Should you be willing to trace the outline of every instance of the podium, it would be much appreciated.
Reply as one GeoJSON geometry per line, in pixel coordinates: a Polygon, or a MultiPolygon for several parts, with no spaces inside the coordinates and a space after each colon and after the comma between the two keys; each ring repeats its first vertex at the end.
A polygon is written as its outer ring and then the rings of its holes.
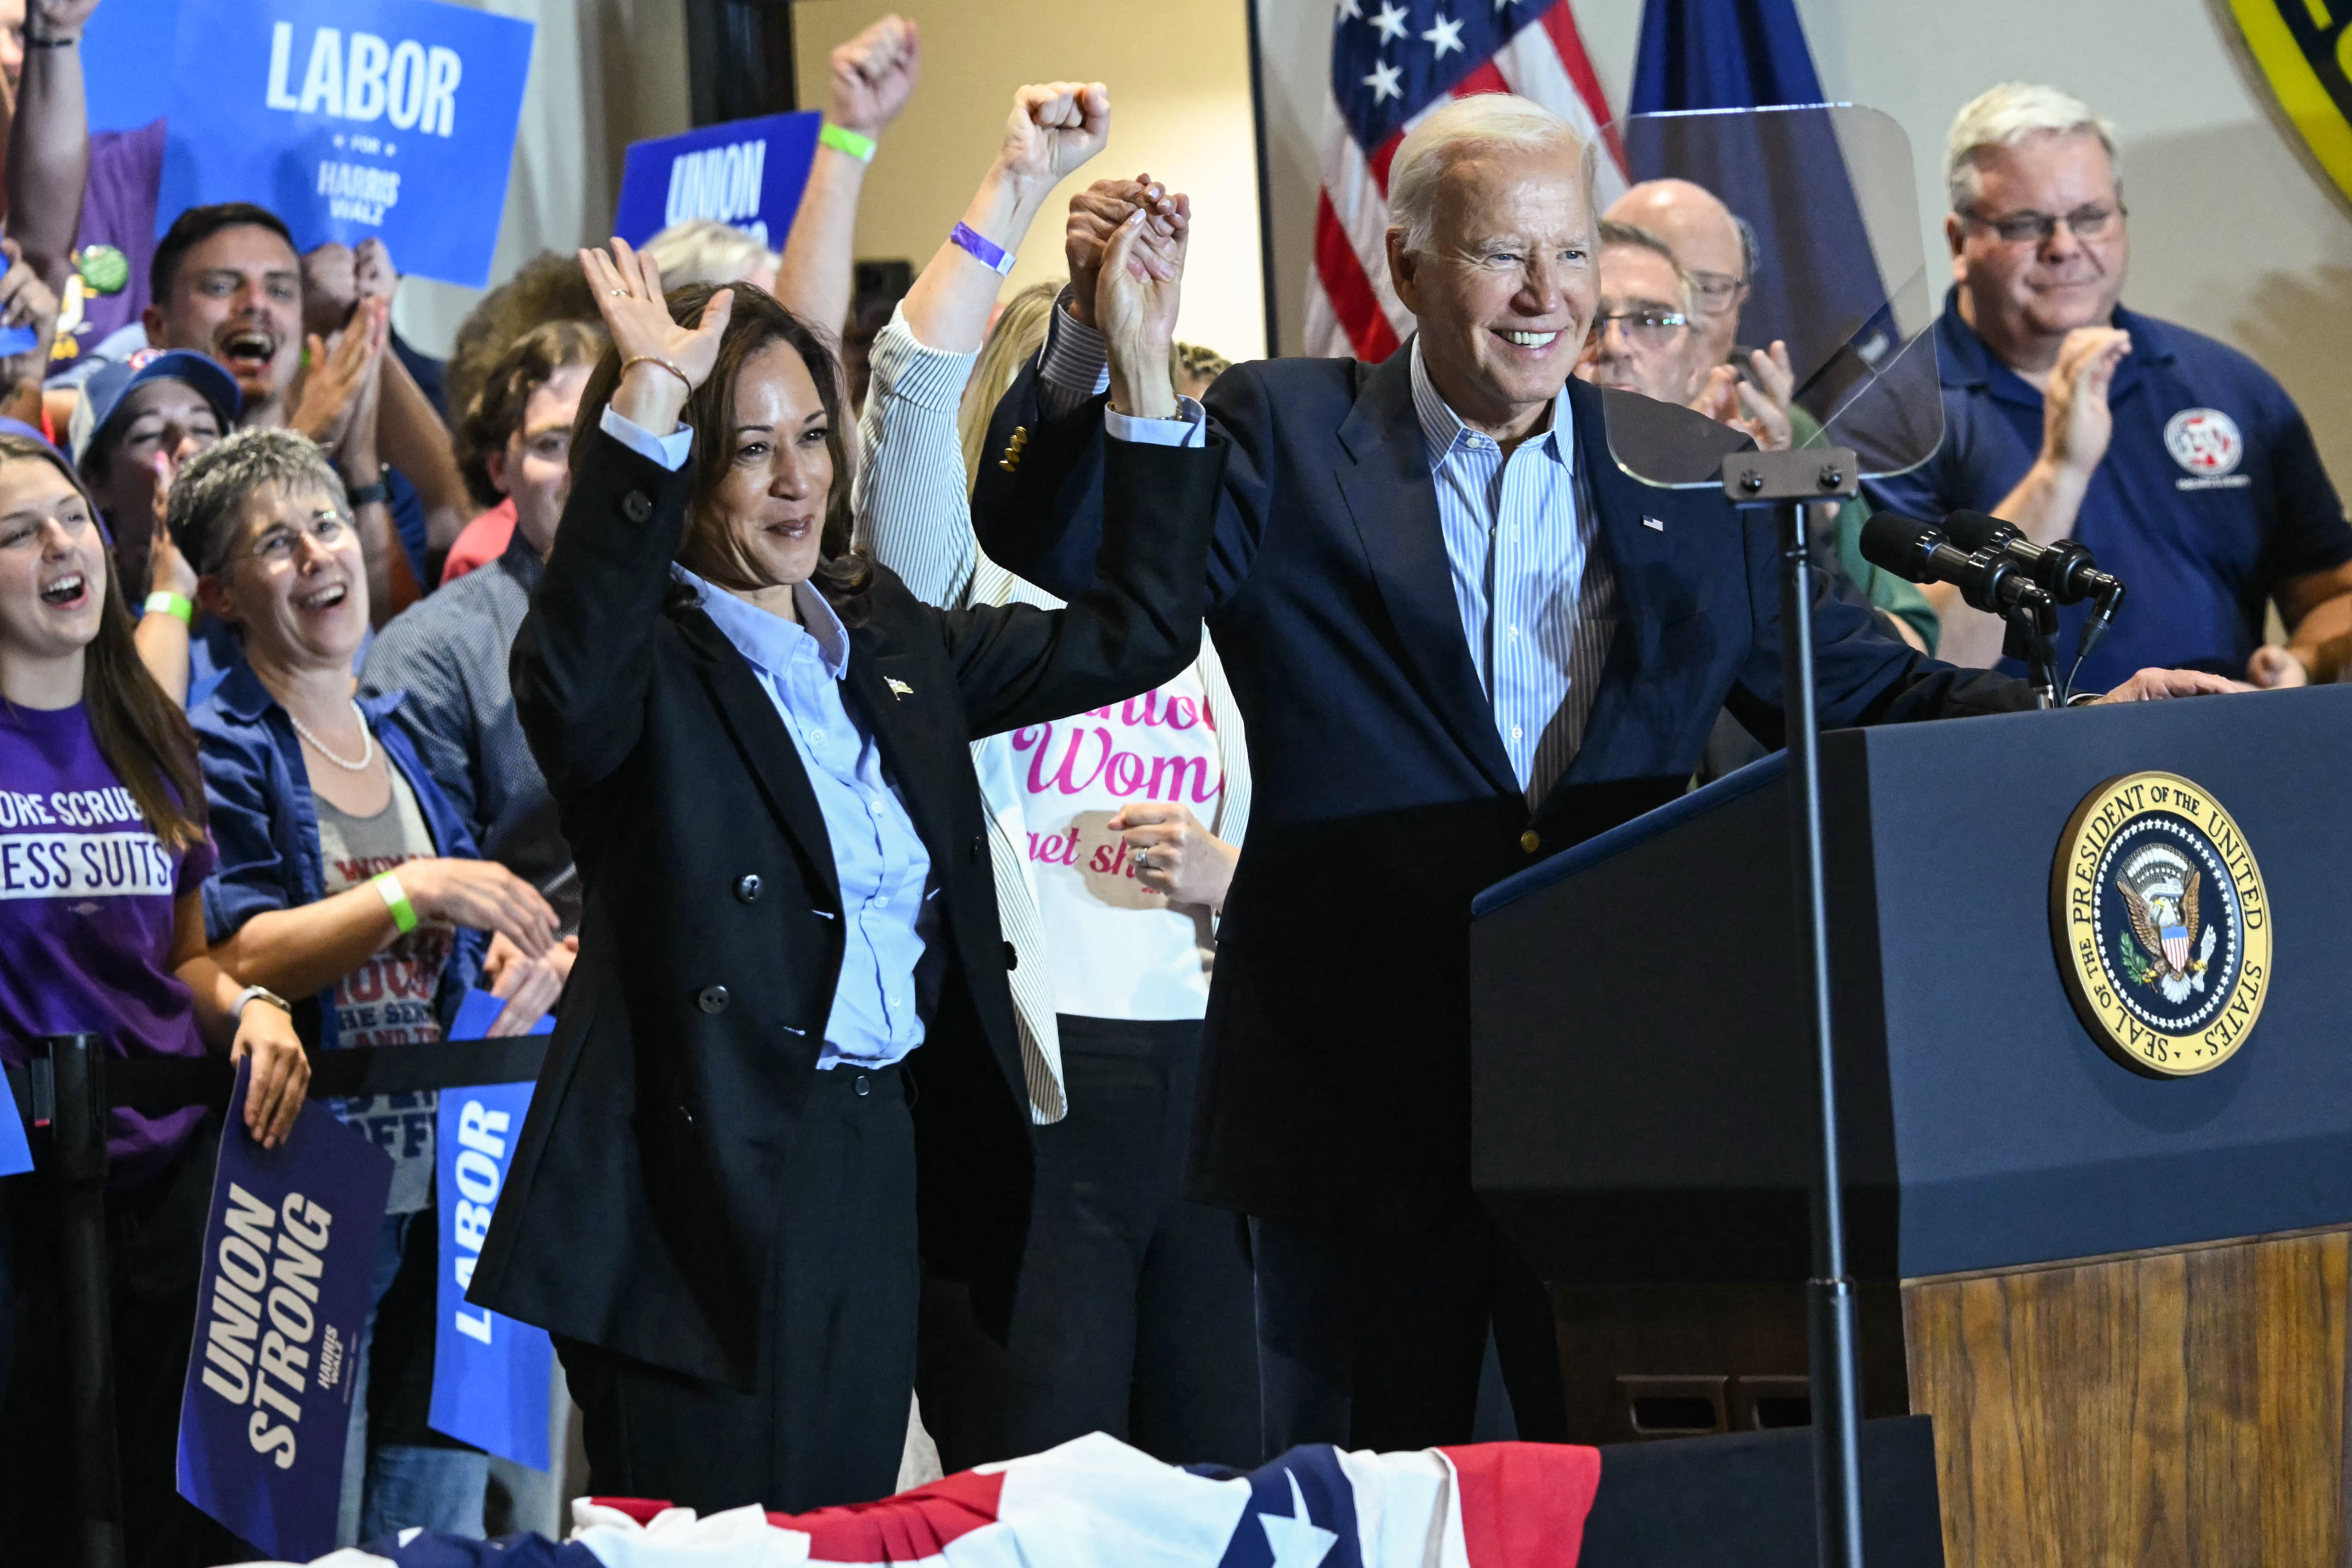
{"type": "MultiPolygon", "coordinates": [[[[1948,1563],[2337,1564],[2346,1555],[2346,1342],[2352,1171],[2352,689],[2326,688],[1836,731],[1822,736],[1822,792],[1850,1251],[1862,1285],[1864,1413],[1932,1415],[1948,1563]],[[2128,965],[2114,993],[2223,1028],[2232,1004],[2211,996],[2262,958],[2257,1019],[2210,1069],[2165,1077],[2096,1041],[2065,979],[2084,898],[2106,900],[2097,938],[2128,965]],[[2150,772],[2223,810],[2260,870],[2259,890],[2236,899],[2147,853],[2168,829],[2099,803],[2103,784],[2150,772]],[[2072,894],[2062,843],[2099,864],[2072,894]],[[2268,947],[2196,946],[2203,924],[2268,947]]],[[[1777,755],[1560,854],[1481,895],[1472,927],[1474,1182],[1553,1292],[1577,1441],[1802,1424],[1813,1078],[1797,988],[1797,937],[1782,770],[1777,755]]]]}

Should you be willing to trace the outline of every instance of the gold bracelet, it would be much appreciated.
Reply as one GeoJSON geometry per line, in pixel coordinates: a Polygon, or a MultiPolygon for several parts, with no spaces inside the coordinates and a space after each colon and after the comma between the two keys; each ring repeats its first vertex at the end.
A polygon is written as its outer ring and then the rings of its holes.
{"type": "Polygon", "coordinates": [[[690,396],[695,388],[694,384],[682,368],[670,360],[659,356],[640,354],[629,357],[621,362],[620,374],[625,376],[630,368],[638,363],[649,363],[661,367],[678,378],[686,387],[690,396]]]}

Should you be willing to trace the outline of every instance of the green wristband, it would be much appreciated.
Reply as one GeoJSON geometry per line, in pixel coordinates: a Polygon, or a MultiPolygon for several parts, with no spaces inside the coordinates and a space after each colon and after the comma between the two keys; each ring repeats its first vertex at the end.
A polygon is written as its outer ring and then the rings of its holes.
{"type": "Polygon", "coordinates": [[[835,149],[869,163],[875,156],[877,144],[874,139],[828,121],[822,124],[818,135],[819,142],[835,149]]]}
{"type": "Polygon", "coordinates": [[[394,920],[397,931],[404,934],[413,931],[420,921],[407,896],[394,874],[385,871],[371,879],[371,882],[383,900],[394,920]]]}
{"type": "Polygon", "coordinates": [[[192,624],[194,608],[192,601],[181,595],[166,590],[157,590],[151,594],[143,603],[142,614],[166,613],[176,616],[184,624],[192,624]]]}

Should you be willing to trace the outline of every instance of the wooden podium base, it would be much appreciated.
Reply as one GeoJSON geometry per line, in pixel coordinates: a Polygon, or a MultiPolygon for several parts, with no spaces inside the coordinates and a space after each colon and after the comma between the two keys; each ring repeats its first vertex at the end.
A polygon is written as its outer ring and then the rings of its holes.
{"type": "MultiPolygon", "coordinates": [[[[2339,1228],[1925,1280],[1860,1286],[1864,1413],[1932,1415],[1947,1568],[2352,1568],[2346,1521],[2347,1281],[2352,1230],[2339,1228]]],[[[1551,1287],[1573,1440],[1604,1445],[1802,1425],[1807,1419],[1803,1288],[1790,1283],[1551,1287]]]]}
{"type": "Polygon", "coordinates": [[[2011,1564],[2337,1568],[2346,1562],[2345,1479],[2347,1266],[2352,1233],[2333,1229],[2095,1260],[1907,1282],[1902,1290],[1912,1410],[1934,1415],[1948,1568],[2005,1568],[2011,1564]]]}

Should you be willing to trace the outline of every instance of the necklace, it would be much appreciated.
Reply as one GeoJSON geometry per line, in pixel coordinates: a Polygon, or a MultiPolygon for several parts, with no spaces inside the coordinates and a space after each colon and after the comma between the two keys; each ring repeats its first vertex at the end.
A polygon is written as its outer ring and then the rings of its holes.
{"type": "Polygon", "coordinates": [[[359,721],[364,742],[361,758],[355,762],[346,761],[326,746],[324,742],[288,710],[287,716],[299,735],[329,762],[341,770],[351,773],[361,773],[370,766],[373,754],[373,735],[358,705],[354,700],[352,705],[354,716],[359,721]]]}

